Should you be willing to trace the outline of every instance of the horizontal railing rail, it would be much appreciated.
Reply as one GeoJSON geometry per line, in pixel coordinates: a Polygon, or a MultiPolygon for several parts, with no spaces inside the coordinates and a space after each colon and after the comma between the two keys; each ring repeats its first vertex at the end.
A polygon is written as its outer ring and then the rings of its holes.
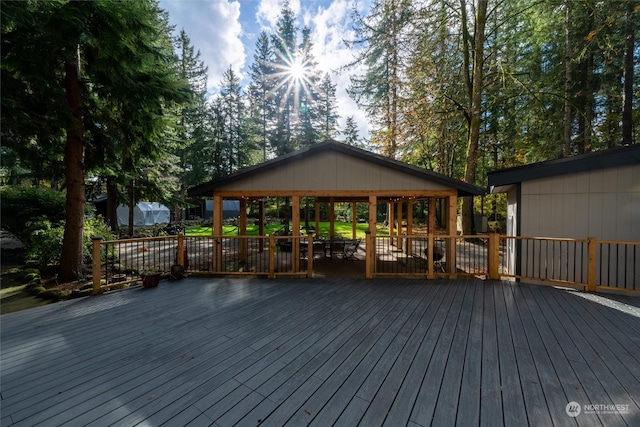
{"type": "Polygon", "coordinates": [[[98,293],[105,289],[116,288],[140,281],[142,276],[146,274],[159,273],[167,276],[171,271],[171,266],[179,262],[176,258],[177,250],[178,236],[164,236],[142,238],[102,241],[98,238],[94,238],[93,255],[93,275],[94,293],[98,293]]]}
{"type": "MultiPolygon", "coordinates": [[[[611,241],[607,240],[506,236],[491,233],[483,235],[439,235],[435,234],[388,236],[367,236],[362,245],[368,261],[367,277],[406,276],[437,278],[477,277],[487,279],[515,279],[537,283],[578,287],[590,292],[601,290],[632,291],[640,292],[640,242],[611,241]]],[[[273,278],[281,276],[313,276],[313,250],[326,252],[326,245],[319,247],[310,236],[179,236],[171,236],[105,241],[95,237],[93,251],[93,275],[94,293],[139,282],[145,272],[157,272],[172,277],[175,267],[182,273],[218,275],[255,275],[273,278]]]]}
{"type": "Polygon", "coordinates": [[[437,235],[405,235],[401,236],[375,236],[375,263],[373,276],[385,276],[402,275],[436,277],[475,277],[488,278],[490,273],[489,269],[490,261],[489,243],[490,235],[459,236],[437,235]]]}

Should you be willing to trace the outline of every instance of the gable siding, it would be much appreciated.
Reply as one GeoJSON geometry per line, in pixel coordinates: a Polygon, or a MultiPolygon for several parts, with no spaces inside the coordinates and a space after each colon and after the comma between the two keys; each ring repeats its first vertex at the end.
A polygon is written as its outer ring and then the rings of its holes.
{"type": "Polygon", "coordinates": [[[449,190],[450,188],[443,185],[431,182],[419,177],[337,152],[324,152],[317,155],[304,158],[278,167],[266,172],[258,178],[250,177],[236,181],[224,186],[224,191],[322,191],[353,190],[357,191],[376,190],[449,190]]]}

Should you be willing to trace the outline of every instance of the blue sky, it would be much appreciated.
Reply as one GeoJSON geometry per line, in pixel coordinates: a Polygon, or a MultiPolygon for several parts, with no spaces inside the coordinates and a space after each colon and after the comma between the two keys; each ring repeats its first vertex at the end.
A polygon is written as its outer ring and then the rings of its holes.
{"type": "MultiPolygon", "coordinates": [[[[184,27],[195,49],[200,51],[202,59],[209,70],[208,77],[209,94],[216,93],[224,71],[231,65],[243,78],[243,86],[249,82],[246,78],[248,67],[253,61],[253,53],[256,40],[262,29],[270,34],[274,32],[276,22],[285,0],[160,0],[160,7],[168,12],[170,23],[176,27],[177,32],[184,27]]],[[[343,43],[344,39],[354,38],[350,16],[354,5],[364,12],[369,0],[290,0],[290,8],[297,13],[299,26],[309,26],[312,30],[315,58],[321,71],[331,73],[332,80],[337,86],[337,96],[341,130],[347,116],[353,116],[358,124],[361,136],[367,136],[368,127],[365,115],[345,93],[349,83],[349,72],[337,72],[339,68],[353,60],[353,52],[343,43]]]]}

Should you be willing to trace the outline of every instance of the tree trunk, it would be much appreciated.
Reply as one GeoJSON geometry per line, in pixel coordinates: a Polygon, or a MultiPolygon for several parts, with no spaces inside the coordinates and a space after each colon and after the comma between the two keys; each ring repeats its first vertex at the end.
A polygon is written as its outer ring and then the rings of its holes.
{"type": "Polygon", "coordinates": [[[109,225],[114,232],[118,230],[119,228],[117,217],[117,189],[116,185],[114,181],[114,177],[107,177],[106,183],[107,195],[107,216],[106,220],[109,225]]]}
{"type": "MultiPolygon", "coordinates": [[[[473,73],[471,107],[471,118],[468,142],[467,147],[467,155],[465,173],[465,181],[475,185],[475,179],[477,160],[477,151],[478,147],[481,123],[483,84],[485,26],[487,18],[487,8],[488,0],[479,0],[477,10],[475,26],[473,66],[473,73]]],[[[465,197],[463,200],[462,216],[463,234],[471,234],[473,231],[473,197],[465,197]]]]}
{"type": "Polygon", "coordinates": [[[635,5],[635,1],[627,1],[626,22],[626,40],[624,72],[624,95],[622,117],[622,145],[633,144],[633,111],[632,107],[633,101],[634,65],[634,41],[635,23],[633,17],[635,5]]]}
{"type": "Polygon", "coordinates": [[[84,150],[85,146],[82,107],[82,92],[77,57],[66,60],[65,67],[65,86],[67,103],[74,118],[72,125],[67,129],[64,162],[65,166],[66,200],[66,220],[63,241],[63,245],[58,279],[62,281],[76,280],[81,269],[83,259],[83,229],[85,204],[84,161],[84,150]]]}
{"type": "Polygon", "coordinates": [[[565,45],[565,89],[564,112],[564,129],[563,136],[564,142],[563,149],[563,153],[565,157],[570,155],[571,151],[572,107],[571,109],[572,73],[572,68],[571,64],[572,60],[572,0],[566,0],[566,22],[565,45]]]}
{"type": "Polygon", "coordinates": [[[134,211],[136,203],[135,198],[135,191],[134,193],[135,185],[135,179],[131,179],[128,190],[128,200],[129,204],[128,217],[128,236],[133,238],[134,232],[134,211]]]}

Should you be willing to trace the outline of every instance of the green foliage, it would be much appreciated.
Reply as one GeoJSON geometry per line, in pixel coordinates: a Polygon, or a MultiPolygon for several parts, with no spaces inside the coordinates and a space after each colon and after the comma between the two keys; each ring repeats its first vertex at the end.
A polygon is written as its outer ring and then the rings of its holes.
{"type": "MultiPolygon", "coordinates": [[[[90,264],[92,257],[92,237],[101,237],[103,241],[114,240],[115,236],[108,225],[100,218],[92,218],[85,220],[83,236],[83,259],[86,264],[90,264]]],[[[102,262],[106,262],[107,258],[112,259],[117,259],[115,248],[109,244],[107,251],[101,251],[102,262]]]]}
{"type": "Polygon", "coordinates": [[[26,259],[37,262],[40,267],[46,267],[50,265],[58,263],[62,252],[62,248],[64,232],[64,225],[53,225],[46,218],[29,224],[29,228],[34,230],[27,248],[26,259]]]}
{"type": "MultiPolygon", "coordinates": [[[[29,236],[26,242],[26,259],[36,262],[39,266],[44,267],[57,264],[61,255],[64,232],[64,221],[53,222],[48,219],[43,217],[39,217],[26,223],[24,228],[29,231],[29,236]]],[[[92,249],[92,236],[99,236],[106,240],[112,240],[114,237],[109,228],[100,218],[90,218],[85,221],[83,240],[83,259],[85,264],[89,264],[91,259],[92,249]]],[[[104,252],[105,259],[109,254],[104,252]]]]}
{"type": "Polygon", "coordinates": [[[63,193],[42,187],[16,187],[4,189],[2,193],[2,201],[0,208],[2,219],[2,227],[13,233],[25,244],[29,244],[33,233],[38,229],[40,221],[47,221],[56,225],[65,219],[65,197],[63,193]]]}

